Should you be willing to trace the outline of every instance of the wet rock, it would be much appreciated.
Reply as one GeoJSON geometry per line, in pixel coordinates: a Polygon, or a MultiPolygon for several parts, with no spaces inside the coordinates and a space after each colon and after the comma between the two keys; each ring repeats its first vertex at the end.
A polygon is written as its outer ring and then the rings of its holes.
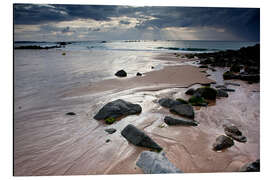
{"type": "Polygon", "coordinates": [[[142,76],[142,74],[138,72],[137,72],[136,76],[142,76]]]}
{"type": "Polygon", "coordinates": [[[241,74],[240,76],[239,74],[239,79],[242,80],[251,82],[256,83],[258,83],[260,80],[260,75],[258,74],[253,74],[245,75],[241,74]]]}
{"type": "Polygon", "coordinates": [[[223,89],[228,88],[224,85],[216,85],[215,88],[225,88],[223,89]]]}
{"type": "Polygon", "coordinates": [[[248,163],[242,167],[240,168],[240,172],[260,172],[260,159],[257,159],[256,161],[249,163],[248,163]]]}
{"type": "Polygon", "coordinates": [[[110,139],[107,139],[106,142],[107,143],[111,141],[110,139]]]}
{"type": "Polygon", "coordinates": [[[138,160],[136,163],[136,165],[142,169],[145,174],[155,174],[174,173],[182,173],[182,171],[174,166],[166,157],[164,152],[160,153],[153,152],[149,151],[143,151],[140,155],[138,160]]]}
{"type": "Polygon", "coordinates": [[[195,89],[191,88],[192,89],[189,89],[184,93],[188,95],[193,95],[195,91],[195,89]]]}
{"type": "Polygon", "coordinates": [[[221,89],[220,90],[228,92],[235,92],[235,89],[223,88],[221,89]]]}
{"type": "Polygon", "coordinates": [[[176,101],[180,102],[182,104],[187,104],[189,103],[185,100],[180,98],[177,98],[176,101]]]}
{"type": "Polygon", "coordinates": [[[94,116],[94,119],[99,120],[104,120],[108,118],[118,118],[123,116],[137,114],[141,112],[142,110],[141,106],[139,104],[135,104],[125,101],[121,99],[119,99],[108,103],[100,109],[98,113],[94,116]]]}
{"type": "Polygon", "coordinates": [[[229,82],[225,82],[225,85],[240,86],[240,84],[236,83],[229,82]]]}
{"type": "Polygon", "coordinates": [[[73,112],[69,112],[65,114],[67,115],[71,115],[72,116],[77,114],[73,112]]]}
{"type": "Polygon", "coordinates": [[[191,126],[197,126],[198,124],[198,122],[192,120],[178,119],[173,118],[168,116],[167,115],[164,119],[164,122],[168,125],[176,125],[191,126]]]}
{"type": "Polygon", "coordinates": [[[245,68],[245,72],[247,72],[249,74],[260,74],[260,70],[259,66],[246,66],[245,68]]]}
{"type": "Polygon", "coordinates": [[[113,128],[108,128],[110,129],[105,129],[106,132],[110,134],[112,134],[116,132],[117,130],[113,128]]]}
{"type": "Polygon", "coordinates": [[[208,68],[208,66],[206,65],[203,65],[199,66],[199,68],[208,68]]]}
{"type": "Polygon", "coordinates": [[[216,98],[217,91],[214,89],[210,87],[203,87],[196,89],[194,95],[197,95],[209,100],[215,100],[216,98]]]}
{"type": "Polygon", "coordinates": [[[218,151],[228,148],[234,145],[234,143],[232,139],[224,135],[222,135],[216,138],[216,142],[213,145],[213,150],[218,151]]]}
{"type": "Polygon", "coordinates": [[[121,135],[126,138],[129,142],[137,146],[145,147],[150,148],[155,150],[160,151],[163,149],[147,135],[142,131],[138,129],[134,126],[130,124],[129,124],[121,131],[121,135]]]}
{"type": "Polygon", "coordinates": [[[191,105],[194,106],[207,106],[208,103],[207,102],[204,98],[198,95],[193,95],[192,98],[191,96],[189,100],[188,100],[191,105]]]}
{"type": "Polygon", "coordinates": [[[170,112],[175,113],[182,116],[193,119],[194,117],[194,112],[193,107],[189,104],[182,104],[180,105],[175,105],[170,108],[170,112]]]}
{"type": "Polygon", "coordinates": [[[217,92],[217,97],[228,97],[228,93],[225,91],[221,89],[218,89],[217,92]]]}
{"type": "Polygon", "coordinates": [[[245,142],[243,143],[247,142],[247,138],[246,137],[242,135],[242,133],[236,126],[232,125],[223,125],[225,134],[230,137],[237,141],[241,142],[245,142]]]}
{"type": "Polygon", "coordinates": [[[228,71],[223,74],[223,79],[226,80],[234,79],[238,79],[238,76],[233,73],[234,72],[228,71]]]}
{"type": "Polygon", "coordinates": [[[158,103],[162,106],[168,108],[170,108],[175,105],[179,105],[184,104],[179,101],[174,100],[169,98],[163,98],[159,100],[158,103]]]}
{"type": "Polygon", "coordinates": [[[126,77],[127,75],[127,74],[124,70],[120,70],[114,74],[117,76],[120,77],[126,77]]]}

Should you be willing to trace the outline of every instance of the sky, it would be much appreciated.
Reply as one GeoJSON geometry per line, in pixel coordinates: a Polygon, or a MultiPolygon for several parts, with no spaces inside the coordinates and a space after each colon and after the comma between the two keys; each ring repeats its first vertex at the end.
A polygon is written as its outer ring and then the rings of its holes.
{"type": "Polygon", "coordinates": [[[198,40],[243,41],[260,41],[260,8],[218,8],[196,7],[178,7],[152,6],[124,6],[86,5],[26,4],[14,4],[14,41],[77,41],[100,40],[198,40]]]}

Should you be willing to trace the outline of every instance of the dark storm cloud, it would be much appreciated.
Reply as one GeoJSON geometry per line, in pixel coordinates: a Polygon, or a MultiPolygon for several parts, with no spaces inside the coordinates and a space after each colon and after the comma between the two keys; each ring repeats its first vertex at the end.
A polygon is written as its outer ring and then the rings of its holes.
{"type": "MultiPolygon", "coordinates": [[[[84,19],[92,19],[98,21],[110,21],[112,17],[119,17],[123,16],[137,18],[139,21],[136,26],[137,29],[142,30],[149,28],[160,29],[168,27],[181,27],[198,28],[203,27],[222,28],[242,39],[247,40],[259,40],[260,22],[260,10],[257,8],[203,8],[181,7],[140,7],[118,6],[107,6],[67,5],[43,5],[21,4],[16,4],[14,7],[14,20],[15,24],[39,24],[51,22],[59,22],[67,20],[84,19]]],[[[129,21],[121,20],[119,24],[129,24],[129,21]]]]}
{"type": "Polygon", "coordinates": [[[67,28],[61,29],[63,30],[60,32],[65,33],[75,32],[75,31],[70,29],[70,27],[65,27],[67,28]]]}

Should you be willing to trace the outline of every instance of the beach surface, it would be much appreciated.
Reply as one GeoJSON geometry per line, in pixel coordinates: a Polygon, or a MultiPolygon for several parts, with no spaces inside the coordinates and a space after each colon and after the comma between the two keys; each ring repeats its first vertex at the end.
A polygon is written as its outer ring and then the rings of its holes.
{"type": "Polygon", "coordinates": [[[79,175],[102,174],[139,174],[144,172],[135,164],[140,153],[148,149],[131,145],[120,133],[128,124],[132,124],[145,132],[162,147],[168,159],[178,168],[185,173],[212,172],[231,172],[238,171],[243,165],[260,157],[260,121],[260,83],[251,84],[238,80],[230,80],[225,82],[235,82],[241,86],[228,86],[236,91],[229,93],[229,98],[220,98],[211,106],[195,108],[195,120],[199,122],[199,126],[194,127],[168,126],[164,124],[164,117],[168,115],[177,118],[178,116],[170,113],[168,109],[162,107],[158,104],[158,100],[165,97],[174,99],[178,98],[189,99],[185,92],[189,87],[199,87],[203,84],[216,82],[216,86],[223,83],[222,75],[225,69],[217,68],[215,72],[197,67],[196,63],[197,59],[188,60],[183,58],[177,57],[172,53],[146,53],[138,56],[123,54],[123,59],[115,59],[121,64],[125,63],[124,58],[129,58],[131,63],[120,66],[113,61],[104,64],[104,71],[92,71],[101,67],[99,61],[89,62],[87,60],[115,55],[109,52],[93,54],[86,52],[75,52],[62,55],[62,50],[15,50],[15,71],[14,138],[14,176],[39,175],[79,175]],[[117,99],[122,99],[142,106],[141,114],[128,116],[110,125],[93,119],[94,115],[107,103],[117,99]],[[224,134],[223,125],[229,123],[235,124],[247,138],[247,143],[240,143],[236,141],[234,146],[221,152],[212,151],[212,145],[218,136],[224,134]],[[118,78],[113,74],[120,69],[125,69],[128,73],[127,78],[118,78]],[[111,135],[104,131],[108,128],[114,128],[118,131],[111,135]],[[37,67],[37,72],[29,71],[24,67],[30,68],[29,64],[37,67]],[[41,79],[34,75],[45,72],[45,77],[41,79]],[[76,116],[67,116],[66,112],[75,112],[76,116]],[[141,72],[144,76],[136,76],[136,72],[141,72]],[[33,82],[26,86],[27,81],[33,82]],[[25,80],[26,75],[30,79],[25,80]],[[57,59],[57,63],[52,62],[57,59]]]}

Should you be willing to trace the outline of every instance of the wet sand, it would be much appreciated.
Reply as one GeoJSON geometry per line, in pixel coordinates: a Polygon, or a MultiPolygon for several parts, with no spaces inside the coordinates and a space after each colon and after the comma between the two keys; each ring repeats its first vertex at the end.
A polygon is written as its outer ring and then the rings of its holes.
{"type": "MultiPolygon", "coordinates": [[[[180,98],[189,98],[184,93],[189,86],[197,87],[199,83],[208,83],[213,81],[207,78],[205,73],[199,72],[203,70],[186,64],[183,66],[168,66],[163,69],[145,73],[143,77],[118,78],[106,80],[77,88],[67,92],[63,97],[65,103],[60,107],[50,107],[28,111],[21,110],[17,112],[14,122],[15,127],[14,132],[14,171],[15,175],[77,175],[100,174],[126,174],[143,173],[135,164],[139,155],[145,148],[137,147],[129,143],[120,134],[121,130],[128,124],[132,124],[143,130],[159,144],[163,147],[167,157],[174,165],[185,173],[198,172],[227,172],[238,171],[242,165],[259,157],[259,115],[260,111],[259,102],[259,84],[250,84],[240,81],[232,81],[238,83],[242,86],[231,86],[236,92],[229,92],[229,97],[217,99],[215,106],[203,107],[195,111],[195,120],[201,123],[196,127],[185,127],[177,126],[160,128],[159,125],[164,124],[163,118],[167,115],[177,117],[161,106],[157,102],[161,97],[180,98]],[[104,105],[109,102],[119,98],[142,105],[142,114],[129,116],[111,125],[107,125],[102,122],[92,119],[96,112],[104,105]],[[217,135],[224,134],[222,125],[226,123],[235,123],[247,138],[247,143],[241,143],[235,142],[234,146],[222,152],[216,152],[211,149],[217,135]],[[116,133],[110,135],[104,131],[107,127],[117,129],[116,133]],[[72,110],[76,112],[77,116],[66,116],[65,113],[72,110]],[[107,138],[112,141],[106,143],[107,138]]],[[[219,70],[209,78],[215,79],[223,70],[219,70]]]]}

